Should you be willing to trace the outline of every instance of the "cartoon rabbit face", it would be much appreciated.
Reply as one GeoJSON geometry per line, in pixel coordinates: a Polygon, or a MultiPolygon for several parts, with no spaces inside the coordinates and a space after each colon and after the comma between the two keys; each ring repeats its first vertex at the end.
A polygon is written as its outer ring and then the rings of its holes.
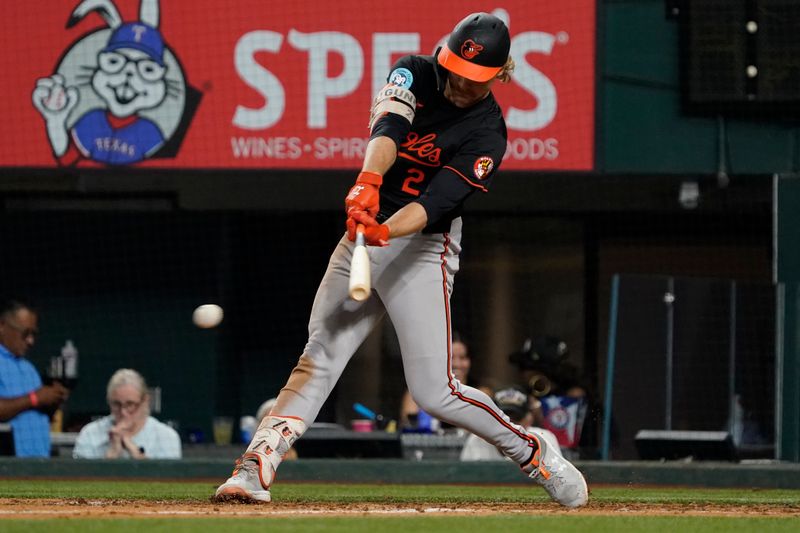
{"type": "Polygon", "coordinates": [[[124,24],[112,0],[81,0],[66,23],[68,29],[94,11],[104,18],[109,28],[95,31],[82,37],[69,48],[53,74],[37,80],[32,96],[33,104],[45,120],[47,136],[54,154],[62,164],[77,164],[81,158],[111,165],[133,164],[156,154],[175,133],[184,119],[186,108],[186,82],[181,66],[171,49],[167,47],[159,30],[159,0],[141,0],[138,21],[124,24]]]}
{"type": "Polygon", "coordinates": [[[128,117],[141,111],[159,106],[163,101],[167,92],[167,84],[165,80],[166,69],[163,62],[164,43],[157,29],[141,23],[123,24],[113,32],[108,44],[98,55],[97,68],[92,75],[91,82],[93,89],[106,103],[110,112],[116,117],[128,117]]]}

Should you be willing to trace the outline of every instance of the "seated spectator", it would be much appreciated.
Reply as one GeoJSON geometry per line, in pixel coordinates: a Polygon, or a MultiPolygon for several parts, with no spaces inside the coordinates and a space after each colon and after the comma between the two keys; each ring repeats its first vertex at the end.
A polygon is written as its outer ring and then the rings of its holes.
{"type": "MultiPolygon", "coordinates": [[[[521,388],[515,387],[500,389],[495,394],[493,399],[496,404],[509,418],[512,422],[523,427],[529,432],[534,429],[532,425],[534,416],[530,409],[529,397],[521,388]]],[[[501,460],[505,459],[504,455],[495,447],[476,435],[470,434],[465,443],[460,455],[460,461],[480,461],[501,460]]],[[[560,450],[556,436],[548,430],[541,428],[536,428],[542,433],[550,446],[560,450]]]]}
{"type": "Polygon", "coordinates": [[[74,458],[108,459],[123,458],[146,459],[180,459],[182,454],[180,437],[174,429],[150,416],[150,398],[144,378],[136,370],[120,369],[113,374],[107,386],[107,400],[112,414],[88,424],[82,428],[77,438],[73,453],[74,458]]]}
{"type": "Polygon", "coordinates": [[[41,378],[35,367],[24,357],[32,347],[38,334],[38,315],[31,305],[18,300],[6,300],[0,303],[0,422],[8,422],[12,429],[15,455],[19,457],[49,457],[51,453],[50,430],[50,417],[68,397],[69,393],[68,389],[58,382],[43,387],[41,378]]]}

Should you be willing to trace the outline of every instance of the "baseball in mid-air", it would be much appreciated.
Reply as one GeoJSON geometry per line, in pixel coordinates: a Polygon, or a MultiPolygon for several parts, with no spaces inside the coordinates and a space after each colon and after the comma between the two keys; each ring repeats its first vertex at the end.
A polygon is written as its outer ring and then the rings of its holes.
{"type": "Polygon", "coordinates": [[[195,325],[200,328],[207,329],[215,327],[220,324],[224,315],[223,310],[218,304],[204,304],[197,307],[193,312],[192,319],[195,325]]]}

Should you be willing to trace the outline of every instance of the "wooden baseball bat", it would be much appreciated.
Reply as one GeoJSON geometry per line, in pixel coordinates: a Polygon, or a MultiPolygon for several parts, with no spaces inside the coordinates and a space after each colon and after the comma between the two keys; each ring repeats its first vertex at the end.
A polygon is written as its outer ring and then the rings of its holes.
{"type": "Polygon", "coordinates": [[[365,244],[364,235],[364,225],[358,224],[356,228],[356,237],[350,269],[349,288],[349,294],[352,299],[356,301],[363,301],[369,298],[371,290],[370,267],[369,258],[365,244]]]}

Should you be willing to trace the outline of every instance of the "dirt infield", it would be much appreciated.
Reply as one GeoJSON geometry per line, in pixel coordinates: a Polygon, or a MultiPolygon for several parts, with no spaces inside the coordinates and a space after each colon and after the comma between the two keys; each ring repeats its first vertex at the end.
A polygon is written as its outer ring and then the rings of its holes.
{"type": "Polygon", "coordinates": [[[800,517],[800,506],[773,504],[737,505],[723,504],[656,504],[634,503],[618,504],[603,502],[591,502],[587,507],[570,511],[550,502],[533,507],[516,504],[460,504],[452,507],[446,506],[428,507],[416,504],[342,504],[330,503],[314,505],[276,502],[258,505],[235,503],[220,504],[211,502],[180,503],[138,500],[62,499],[40,499],[6,498],[0,500],[0,519],[85,517],[106,518],[186,517],[191,518],[241,516],[245,517],[312,516],[340,516],[370,514],[401,514],[405,515],[426,514],[484,515],[495,514],[572,514],[591,515],[714,516],[750,517],[759,516],[800,517]]]}

